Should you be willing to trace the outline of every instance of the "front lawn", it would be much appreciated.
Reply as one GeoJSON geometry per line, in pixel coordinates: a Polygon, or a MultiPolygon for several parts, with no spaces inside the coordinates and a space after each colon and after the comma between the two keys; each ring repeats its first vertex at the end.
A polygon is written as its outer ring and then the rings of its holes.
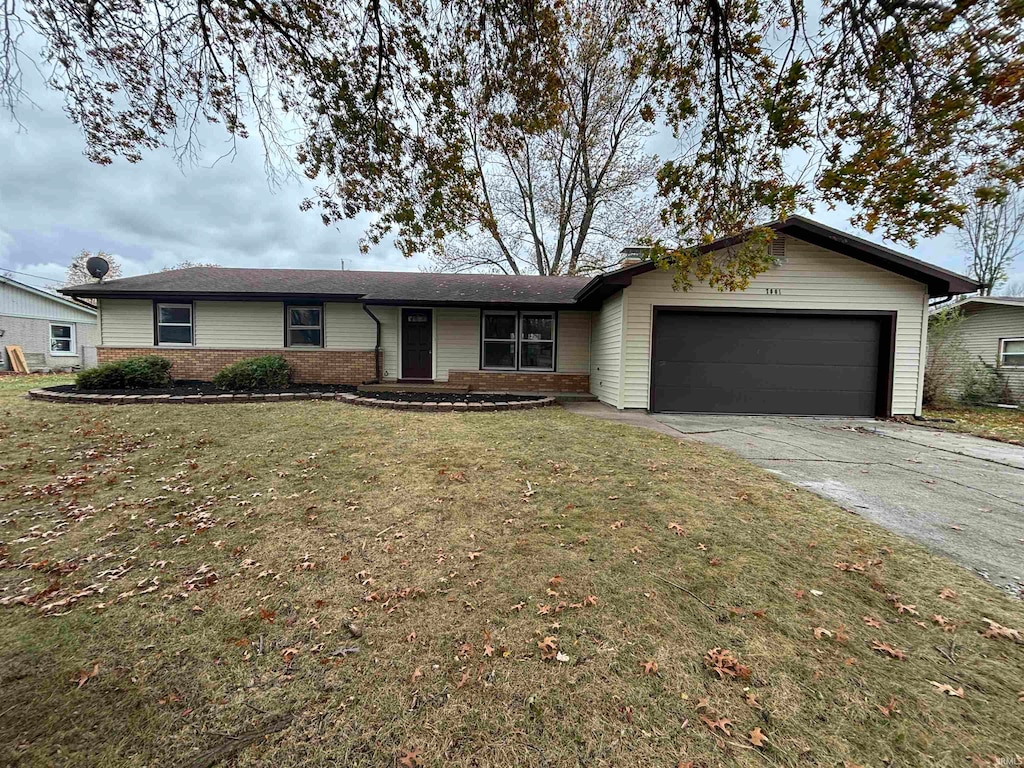
{"type": "Polygon", "coordinates": [[[943,421],[929,423],[928,426],[942,430],[970,434],[982,437],[1020,445],[1024,445],[1024,414],[1022,410],[992,407],[977,407],[959,406],[940,409],[926,409],[923,413],[925,417],[940,419],[951,419],[952,422],[943,421]]]}
{"type": "Polygon", "coordinates": [[[102,766],[547,766],[957,766],[1024,755],[1024,643],[1024,608],[965,571],[733,457],[704,445],[552,410],[468,415],[419,415],[319,402],[202,406],[73,406],[25,401],[19,394],[37,381],[0,382],[0,764],[102,766]]]}

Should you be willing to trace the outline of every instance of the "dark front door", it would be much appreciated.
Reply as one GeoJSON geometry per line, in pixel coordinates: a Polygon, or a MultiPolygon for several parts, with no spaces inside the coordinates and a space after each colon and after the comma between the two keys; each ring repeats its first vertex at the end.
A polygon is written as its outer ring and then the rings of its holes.
{"type": "Polygon", "coordinates": [[[870,416],[884,411],[883,376],[887,367],[881,317],[838,315],[828,316],[797,313],[725,313],[658,310],[655,317],[653,362],[652,410],[664,412],[870,416]]]}
{"type": "Polygon", "coordinates": [[[432,379],[432,309],[402,309],[402,366],[401,379],[432,379]]]}

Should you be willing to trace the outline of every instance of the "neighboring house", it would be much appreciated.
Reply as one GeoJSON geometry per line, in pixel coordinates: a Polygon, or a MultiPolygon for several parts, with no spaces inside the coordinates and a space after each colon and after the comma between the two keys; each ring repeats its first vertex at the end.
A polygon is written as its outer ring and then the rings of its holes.
{"type": "Polygon", "coordinates": [[[1024,400],[1024,298],[1014,297],[977,296],[967,298],[948,306],[959,308],[965,317],[960,331],[963,345],[972,362],[980,361],[997,369],[1006,383],[1013,398],[1017,402],[1024,400]]]}
{"type": "Polygon", "coordinates": [[[97,343],[99,339],[96,310],[80,304],[0,275],[0,370],[13,370],[5,350],[7,346],[20,346],[30,370],[88,367],[95,364],[97,343]]]}
{"type": "MultiPolygon", "coordinates": [[[[755,278],[744,292],[721,292],[700,284],[685,292],[673,291],[673,274],[645,261],[593,278],[387,272],[192,268],[63,289],[65,294],[99,300],[101,324],[100,361],[156,352],[173,360],[173,376],[208,380],[227,363],[257,354],[281,353],[290,361],[297,382],[358,384],[371,381],[442,382],[479,390],[589,392],[615,408],[707,412],[860,415],[919,414],[928,299],[976,291],[976,282],[798,216],[774,224],[776,266],[755,278]]],[[[732,246],[735,238],[706,245],[710,252],[732,246]]]]}

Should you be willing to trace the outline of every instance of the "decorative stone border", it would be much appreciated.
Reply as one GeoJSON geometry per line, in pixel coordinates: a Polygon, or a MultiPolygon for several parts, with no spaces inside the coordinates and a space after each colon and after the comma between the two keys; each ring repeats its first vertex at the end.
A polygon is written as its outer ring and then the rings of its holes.
{"type": "Polygon", "coordinates": [[[85,404],[154,404],[158,403],[179,404],[209,404],[243,402],[276,402],[298,400],[334,400],[342,394],[333,390],[318,392],[227,394],[192,394],[188,395],[152,394],[147,395],[119,394],[91,394],[72,392],[59,392],[43,388],[28,391],[28,398],[54,402],[85,404]]]}
{"type": "Polygon", "coordinates": [[[555,405],[555,397],[545,397],[532,400],[506,401],[501,400],[499,395],[495,395],[494,401],[474,402],[430,402],[390,400],[349,393],[342,393],[337,396],[338,400],[355,405],[384,408],[396,410],[409,410],[423,412],[486,412],[531,409],[555,405]]]}
{"type": "Polygon", "coordinates": [[[89,394],[73,392],[60,392],[41,388],[28,391],[29,398],[43,401],[82,404],[126,405],[135,404],[209,404],[251,402],[277,402],[299,400],[334,400],[362,406],[425,412],[487,412],[532,409],[554,405],[556,400],[553,396],[530,400],[504,401],[496,394],[494,401],[478,402],[430,402],[387,400],[346,392],[332,391],[261,394],[177,395],[163,394],[155,395],[89,394]]]}

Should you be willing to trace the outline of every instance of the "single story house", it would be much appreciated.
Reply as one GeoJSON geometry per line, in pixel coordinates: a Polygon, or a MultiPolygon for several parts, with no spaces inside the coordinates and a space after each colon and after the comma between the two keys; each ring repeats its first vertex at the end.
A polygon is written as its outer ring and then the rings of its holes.
{"type": "Polygon", "coordinates": [[[30,370],[78,368],[95,364],[96,348],[99,338],[96,310],[52,293],[25,284],[0,274],[0,370],[14,370],[4,348],[11,346],[20,346],[30,370]]]}
{"type": "MultiPolygon", "coordinates": [[[[964,277],[796,215],[773,224],[775,266],[753,279],[746,290],[725,293],[700,284],[685,292],[673,290],[673,275],[647,259],[592,278],[320,270],[191,268],[63,289],[65,294],[99,301],[101,328],[100,361],[156,352],[172,360],[178,378],[210,379],[224,364],[256,354],[281,353],[290,361],[297,382],[358,384],[368,382],[446,383],[488,391],[590,392],[614,408],[658,411],[845,415],[919,414],[929,299],[976,291],[977,284],[964,277]]],[[[705,247],[712,251],[733,246],[737,239],[722,239],[705,247]]]]}
{"type": "Polygon", "coordinates": [[[964,314],[960,337],[964,348],[972,362],[980,361],[998,370],[1014,401],[1021,402],[1024,398],[1024,297],[972,296],[949,306],[957,308],[964,314]]]}

